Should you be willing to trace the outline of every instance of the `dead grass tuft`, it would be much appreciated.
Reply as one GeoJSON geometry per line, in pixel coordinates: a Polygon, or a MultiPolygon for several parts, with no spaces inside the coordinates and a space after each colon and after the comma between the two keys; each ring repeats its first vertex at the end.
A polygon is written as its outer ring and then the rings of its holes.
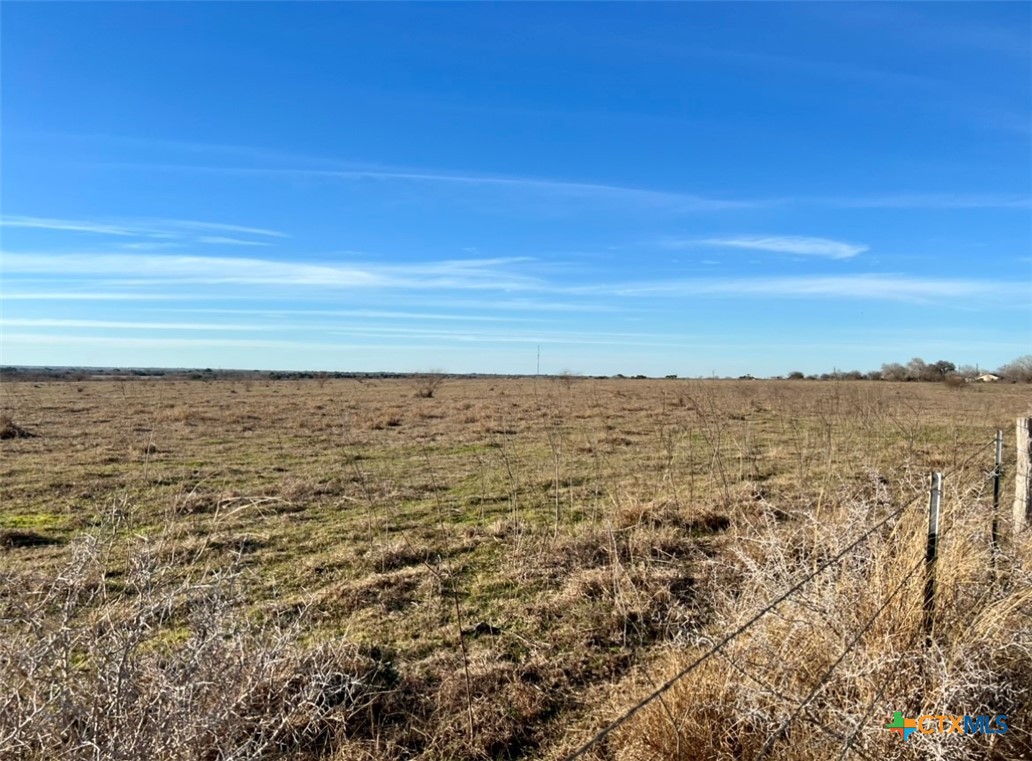
{"type": "Polygon", "coordinates": [[[22,427],[16,423],[10,415],[6,414],[0,414],[0,440],[34,438],[36,434],[22,427]]]}

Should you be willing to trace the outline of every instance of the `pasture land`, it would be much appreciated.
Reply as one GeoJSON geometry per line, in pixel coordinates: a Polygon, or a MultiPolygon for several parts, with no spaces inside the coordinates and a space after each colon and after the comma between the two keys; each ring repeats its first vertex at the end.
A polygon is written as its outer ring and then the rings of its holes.
{"type": "Polygon", "coordinates": [[[772,742],[771,759],[828,759],[852,746],[860,758],[1028,758],[1032,752],[1032,554],[1029,538],[1008,536],[1011,478],[1004,479],[1003,553],[990,552],[992,437],[1004,428],[1011,463],[1014,419],[1029,412],[1030,386],[865,382],[563,379],[447,379],[428,396],[417,379],[5,382],[0,388],[0,410],[20,433],[0,441],[0,737],[0,758],[159,759],[561,758],[895,508],[909,508],[588,752],[595,759],[750,759],[772,742]],[[932,645],[926,647],[920,620],[928,473],[943,470],[945,523],[932,645]],[[940,714],[1007,714],[1010,732],[993,736],[922,735],[905,742],[882,727],[894,710],[940,714]]]}

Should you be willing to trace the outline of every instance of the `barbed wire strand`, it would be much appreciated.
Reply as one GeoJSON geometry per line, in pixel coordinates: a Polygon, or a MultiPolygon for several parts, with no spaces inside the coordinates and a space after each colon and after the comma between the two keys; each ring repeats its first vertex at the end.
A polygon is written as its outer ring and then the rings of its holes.
{"type": "Polygon", "coordinates": [[[839,552],[771,601],[746,621],[724,637],[715,645],[679,671],[660,686],[598,732],[586,743],[566,757],[565,761],[573,761],[580,757],[633,717],[643,708],[670,690],[675,684],[711,658],[752,626],[825,570],[841,561],[845,556],[892,520],[898,517],[925,494],[919,493],[904,504],[884,517],[839,552]]]}
{"type": "MultiPolygon", "coordinates": [[[[986,449],[995,448],[995,437],[992,441],[976,445],[974,450],[963,462],[948,469],[943,469],[943,473],[944,477],[955,475],[960,472],[970,464],[975,458],[983,453],[986,449]]],[[[995,469],[995,461],[993,469],[995,469]]]]}
{"type": "MultiPolygon", "coordinates": [[[[794,704],[799,702],[799,698],[787,696],[771,685],[757,677],[748,670],[740,666],[724,652],[720,652],[719,655],[727,665],[740,674],[758,685],[769,694],[785,702],[794,704]]],[[[808,716],[809,721],[820,730],[843,743],[848,743],[849,738],[839,731],[829,728],[812,716],[808,716]]],[[[865,752],[858,749],[853,751],[867,761],[875,761],[865,752]]]]}
{"type": "Polygon", "coordinates": [[[829,681],[838,667],[857,646],[864,635],[868,632],[891,602],[905,587],[919,570],[924,566],[925,561],[922,557],[904,577],[901,581],[885,599],[871,618],[869,618],[834,662],[827,668],[818,681],[807,695],[792,713],[782,723],[778,730],[771,734],[753,761],[759,761],[766,758],[778,740],[783,738],[792,724],[799,715],[819,693],[829,681]]]}

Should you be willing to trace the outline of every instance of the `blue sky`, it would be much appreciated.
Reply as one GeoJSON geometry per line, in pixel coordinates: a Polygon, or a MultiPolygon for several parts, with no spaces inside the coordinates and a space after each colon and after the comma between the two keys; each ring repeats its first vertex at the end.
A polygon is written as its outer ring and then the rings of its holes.
{"type": "Polygon", "coordinates": [[[1032,350],[1032,4],[982,3],[727,3],[655,4],[3,3],[2,14],[2,154],[0,208],[2,259],[1,361],[5,364],[482,372],[534,372],[539,345],[542,372],[760,375],[875,367],[917,356],[993,367],[1032,350]]]}

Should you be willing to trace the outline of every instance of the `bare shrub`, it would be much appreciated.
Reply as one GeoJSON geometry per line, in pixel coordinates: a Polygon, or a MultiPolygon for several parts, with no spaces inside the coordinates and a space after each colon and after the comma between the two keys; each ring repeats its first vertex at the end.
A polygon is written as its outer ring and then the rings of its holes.
{"type": "Polygon", "coordinates": [[[0,682],[5,686],[0,705],[0,757],[28,759],[259,759],[295,754],[319,755],[335,740],[376,735],[376,722],[394,681],[390,669],[338,639],[312,647],[302,645],[303,616],[270,615],[260,619],[246,613],[242,592],[246,580],[238,569],[211,571],[193,579],[182,578],[143,541],[112,543],[92,536],[79,540],[69,564],[53,578],[0,573],[0,617],[6,634],[0,641],[0,682]],[[107,566],[118,557],[124,594],[115,595],[107,566]]]}
{"type": "Polygon", "coordinates": [[[446,377],[441,369],[432,369],[426,373],[416,376],[416,396],[419,398],[433,398],[438,389],[444,381],[446,377]]]}

